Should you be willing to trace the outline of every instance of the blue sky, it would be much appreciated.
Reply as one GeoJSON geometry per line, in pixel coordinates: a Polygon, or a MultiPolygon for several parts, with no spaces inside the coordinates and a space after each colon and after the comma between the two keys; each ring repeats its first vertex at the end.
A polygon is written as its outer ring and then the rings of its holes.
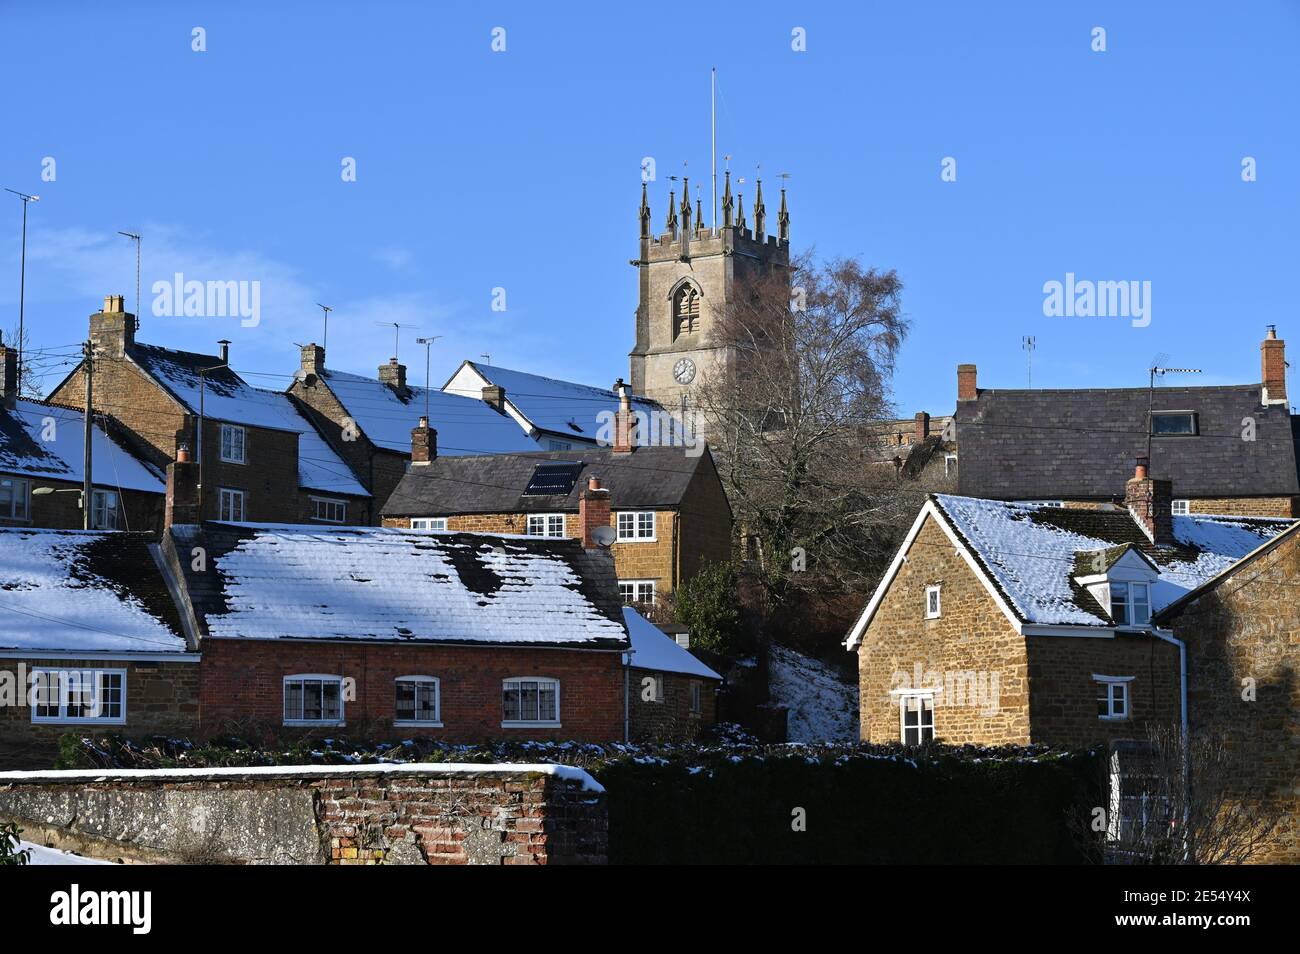
{"type": "MultiPolygon", "coordinates": [[[[636,289],[634,269],[641,157],[655,157],[654,223],[662,224],[668,181],[685,159],[698,183],[709,166],[709,67],[719,68],[719,146],[738,175],[789,173],[794,245],[900,271],[911,329],[894,384],[899,411],[952,409],[957,362],[977,362],[982,386],[1024,387],[1023,335],[1035,335],[1034,385],[1064,387],[1141,385],[1153,354],[1205,371],[1197,383],[1258,381],[1258,343],[1268,322],[1300,342],[1290,285],[1300,250],[1300,143],[1294,97],[1300,83],[1300,4],[967,3],[733,4],[78,3],[0,3],[0,57],[7,118],[0,142],[0,185],[42,195],[28,222],[27,321],[35,349],[62,350],[86,335],[86,317],[110,291],[134,298],[134,250],[118,229],[144,233],[142,341],[206,351],[231,338],[233,363],[259,385],[282,384],[297,363],[296,343],[320,338],[319,301],[332,305],[329,365],[370,374],[393,350],[381,321],[420,326],[403,332],[402,357],[422,383],[424,358],[413,336],[436,333],[432,377],[439,384],[461,360],[489,353],[494,363],[605,386],[626,373],[636,289]],[[262,322],[150,315],[150,284],[180,271],[189,279],[261,281],[262,322]],[[1045,318],[1042,285],[1069,272],[1086,279],[1151,281],[1151,324],[1140,329],[1124,318],[1045,318]],[[957,182],[940,181],[943,157],[957,159],[957,182]],[[356,158],[357,182],[341,181],[342,157],[356,158]],[[506,52],[490,50],[492,28],[506,28],[506,52]],[[191,51],[193,27],[206,29],[207,52],[191,51]],[[1241,181],[1245,156],[1257,160],[1257,182],[1241,181]],[[1106,28],[1106,52],[1090,49],[1095,26],[1106,28]],[[56,159],[56,181],[41,181],[43,158],[56,159]],[[806,52],[791,50],[793,28],[806,30],[806,52]],[[506,311],[492,311],[492,289],[506,289],[506,311]]],[[[19,201],[5,194],[0,205],[0,327],[17,326],[19,201]]],[[[66,368],[42,361],[51,386],[66,368]]]]}

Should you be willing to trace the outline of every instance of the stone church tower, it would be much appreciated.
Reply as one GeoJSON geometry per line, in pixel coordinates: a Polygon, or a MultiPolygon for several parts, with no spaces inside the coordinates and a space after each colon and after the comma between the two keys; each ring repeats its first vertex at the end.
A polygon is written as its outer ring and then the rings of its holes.
{"type": "Polygon", "coordinates": [[[632,392],[654,398],[672,413],[690,405],[690,393],[703,382],[734,368],[734,349],[716,344],[711,337],[714,324],[751,284],[777,269],[789,279],[789,217],[783,188],[776,235],[766,235],[766,212],[759,180],[753,208],[753,229],[746,223],[742,195],[734,200],[728,171],[722,201],[722,225],[715,231],[704,223],[698,189],[693,208],[687,179],[679,207],[671,190],[664,233],[654,235],[646,187],[643,183],[640,213],[640,256],[630,263],[638,267],[639,292],[635,345],[629,356],[632,392]]]}

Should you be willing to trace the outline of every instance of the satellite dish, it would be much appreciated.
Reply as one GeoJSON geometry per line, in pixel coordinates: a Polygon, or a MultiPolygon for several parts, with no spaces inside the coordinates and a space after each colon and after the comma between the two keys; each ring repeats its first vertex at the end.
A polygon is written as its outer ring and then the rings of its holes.
{"type": "Polygon", "coordinates": [[[617,536],[615,528],[611,526],[602,526],[595,528],[592,532],[592,539],[600,546],[606,548],[610,547],[615,541],[617,536]]]}

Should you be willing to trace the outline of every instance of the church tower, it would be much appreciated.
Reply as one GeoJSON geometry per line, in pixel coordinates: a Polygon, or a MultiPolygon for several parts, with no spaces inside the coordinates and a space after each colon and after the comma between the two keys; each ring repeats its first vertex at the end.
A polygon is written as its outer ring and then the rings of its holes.
{"type": "Polygon", "coordinates": [[[746,222],[743,194],[733,199],[729,171],[725,174],[721,224],[715,230],[704,223],[699,195],[692,202],[689,180],[684,180],[680,201],[672,189],[663,233],[653,233],[647,189],[643,182],[640,212],[640,256],[630,263],[638,268],[639,293],[635,345],[629,356],[632,391],[659,401],[670,412],[690,405],[690,393],[705,381],[734,368],[735,351],[712,340],[715,323],[750,285],[776,271],[789,277],[789,217],[782,188],[777,235],[765,235],[766,215],[760,179],[756,184],[752,231],[746,222]]]}

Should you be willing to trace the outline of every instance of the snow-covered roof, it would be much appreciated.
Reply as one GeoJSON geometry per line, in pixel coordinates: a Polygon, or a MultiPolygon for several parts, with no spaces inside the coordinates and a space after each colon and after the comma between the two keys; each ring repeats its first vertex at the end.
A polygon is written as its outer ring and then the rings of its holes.
{"type": "Polygon", "coordinates": [[[889,585],[927,518],[937,519],[958,547],[967,552],[995,596],[1018,625],[1113,628],[1114,623],[1078,581],[1084,555],[1099,554],[1103,559],[1117,547],[1129,545],[1148,559],[1154,576],[1151,592],[1151,612],[1158,612],[1292,526],[1294,521],[1286,519],[1201,515],[1174,515],[1173,520],[1174,545],[1153,545],[1127,509],[1066,508],[937,494],[930,498],[846,642],[848,648],[856,647],[889,585]]]}
{"type": "MultiPolygon", "coordinates": [[[[83,481],[83,412],[45,403],[19,399],[13,412],[0,409],[0,472],[77,483],[83,481]]],[[[92,434],[92,477],[96,486],[161,493],[165,491],[164,481],[157,470],[137,457],[95,425],[92,434]]]]}
{"type": "MultiPolygon", "coordinates": [[[[505,399],[530,426],[553,435],[591,444],[609,438],[609,424],[602,433],[600,413],[613,414],[620,400],[613,390],[580,384],[466,360],[444,387],[444,391],[479,399],[484,385],[495,385],[505,389],[505,399]]],[[[637,439],[639,444],[672,443],[670,439],[660,437],[657,429],[661,424],[672,428],[673,422],[658,402],[642,397],[632,397],[632,411],[646,415],[649,427],[638,429],[637,439]]]]}
{"type": "Polygon", "coordinates": [[[301,525],[210,523],[171,528],[181,553],[203,545],[209,562],[205,571],[195,571],[186,563],[186,585],[201,631],[212,637],[260,639],[318,639],[457,642],[625,649],[629,642],[620,609],[612,559],[607,551],[584,551],[579,541],[364,527],[328,528],[301,525]]]}
{"type": "Polygon", "coordinates": [[[623,607],[623,614],[631,640],[633,653],[631,664],[634,668],[682,674],[718,680],[723,678],[688,651],[679,646],[673,638],[664,633],[631,607],[623,607]]]}
{"type": "Polygon", "coordinates": [[[187,652],[187,647],[177,610],[152,552],[153,538],[151,534],[104,531],[79,531],[0,528],[0,651],[30,651],[140,653],[187,652]]]}
{"type": "Polygon", "coordinates": [[[426,398],[431,427],[437,430],[438,455],[453,456],[539,450],[538,444],[527,436],[511,418],[496,411],[476,396],[471,398],[442,391],[409,386],[401,396],[391,387],[377,379],[326,369],[323,374],[325,382],[362,431],[377,447],[408,454],[411,447],[411,431],[426,412],[426,398]]]}
{"type": "Polygon", "coordinates": [[[130,357],[145,370],[193,414],[198,414],[201,406],[204,417],[241,425],[299,433],[299,486],[310,490],[359,496],[370,496],[352,471],[282,392],[250,386],[233,369],[220,365],[220,359],[215,356],[166,349],[150,345],[136,344],[131,347],[130,357]]]}

